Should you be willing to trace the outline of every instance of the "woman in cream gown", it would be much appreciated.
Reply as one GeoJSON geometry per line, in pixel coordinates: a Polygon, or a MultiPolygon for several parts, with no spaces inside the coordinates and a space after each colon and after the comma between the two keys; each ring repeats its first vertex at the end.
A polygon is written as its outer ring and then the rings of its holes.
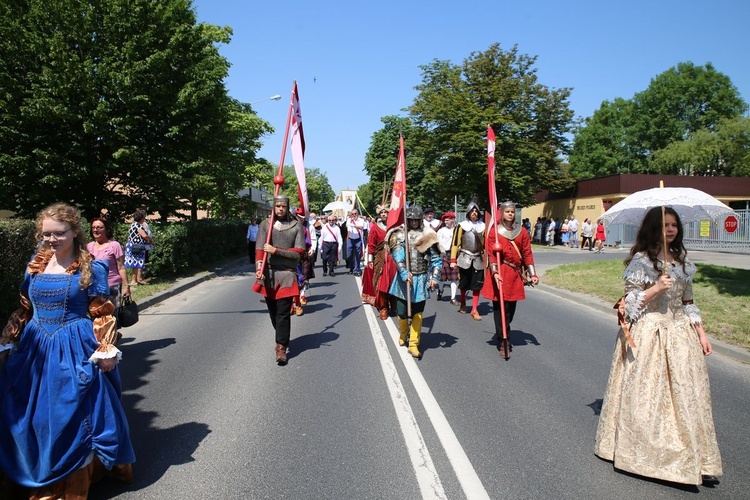
{"type": "Polygon", "coordinates": [[[683,231],[678,214],[666,206],[665,224],[668,250],[665,275],[662,248],[662,208],[657,206],[646,214],[626,264],[624,275],[626,295],[620,303],[620,330],[617,337],[612,364],[596,436],[595,454],[601,458],[613,462],[615,468],[639,475],[684,484],[716,484],[723,470],[714,426],[709,381],[704,356],[711,354],[712,348],[703,328],[699,309],[693,304],[692,279],[697,267],[687,258],[682,240],[683,231]]]}

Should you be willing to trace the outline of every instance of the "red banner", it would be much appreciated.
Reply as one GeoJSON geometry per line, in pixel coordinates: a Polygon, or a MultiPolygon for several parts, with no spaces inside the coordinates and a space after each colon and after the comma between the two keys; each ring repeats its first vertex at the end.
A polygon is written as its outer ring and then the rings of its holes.
{"type": "Polygon", "coordinates": [[[400,147],[391,200],[390,209],[387,220],[387,230],[404,223],[404,215],[406,196],[405,165],[404,138],[400,136],[400,147]]]}

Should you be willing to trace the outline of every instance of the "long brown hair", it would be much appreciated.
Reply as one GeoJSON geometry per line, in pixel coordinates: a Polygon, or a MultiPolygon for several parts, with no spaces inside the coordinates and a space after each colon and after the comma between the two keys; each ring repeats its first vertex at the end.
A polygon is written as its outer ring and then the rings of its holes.
{"type": "MultiPolygon", "coordinates": [[[[642,252],[646,253],[653,264],[655,270],[661,272],[657,265],[659,257],[664,254],[661,247],[663,243],[663,231],[662,208],[659,206],[650,209],[646,214],[642,222],[636,237],[635,243],[631,249],[628,257],[625,261],[626,267],[637,253],[642,252]]],[[[684,230],[679,216],[673,208],[668,206],[664,208],[665,214],[669,214],[675,217],[678,229],[678,233],[667,249],[683,266],[687,251],[683,244],[684,230]]]]}
{"type": "Polygon", "coordinates": [[[81,276],[79,282],[81,289],[87,289],[91,284],[91,263],[92,257],[86,248],[87,238],[81,226],[81,215],[80,211],[69,205],[62,203],[55,203],[45,208],[38,213],[36,221],[36,226],[37,232],[36,237],[37,241],[42,243],[38,255],[42,259],[34,259],[38,262],[43,262],[42,271],[53,254],[48,242],[43,239],[42,234],[42,224],[45,219],[52,219],[58,222],[68,223],[73,231],[77,231],[73,244],[73,249],[76,267],[81,270],[81,276]]]}

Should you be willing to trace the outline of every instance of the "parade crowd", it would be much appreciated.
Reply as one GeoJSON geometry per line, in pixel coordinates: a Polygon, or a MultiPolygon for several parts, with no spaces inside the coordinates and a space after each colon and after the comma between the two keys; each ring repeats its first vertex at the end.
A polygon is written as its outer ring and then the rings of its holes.
{"type": "MultiPolygon", "coordinates": [[[[80,211],[59,202],[39,212],[36,223],[39,246],[29,261],[21,288],[20,308],[12,314],[0,337],[0,487],[4,498],[86,499],[91,483],[105,477],[131,483],[135,458],[121,395],[117,325],[113,313],[120,298],[129,296],[131,287],[142,283],[147,249],[154,241],[140,211],[135,214],[124,253],[112,236],[107,219],[93,219],[89,243],[82,229],[80,211]],[[135,269],[128,284],[126,267],[135,269]]],[[[422,315],[431,293],[474,321],[483,321],[478,309],[481,296],[490,301],[498,352],[507,361],[512,350],[511,327],[518,303],[526,298],[526,287],[538,284],[531,243],[555,244],[559,226],[560,244],[574,248],[603,250],[606,232],[601,221],[580,223],[574,218],[517,222],[515,202],[501,202],[488,215],[473,201],[466,207],[466,219],[457,224],[455,214],[449,211],[436,220],[432,207],[407,206],[403,223],[389,225],[389,206],[378,206],[376,220],[367,222],[355,208],[342,220],[292,210],[288,196],[274,196],[272,217],[251,224],[247,232],[248,253],[255,263],[255,291],[263,296],[274,333],[274,360],[280,366],[287,365],[292,316],[303,316],[318,257],[324,276],[336,276],[340,262],[346,262],[345,272],[361,279],[363,307],[374,307],[383,322],[395,315],[399,332],[398,342],[414,359],[421,359],[422,315]]],[[[713,351],[691,290],[696,267],[687,256],[679,215],[669,207],[657,207],[647,212],[625,264],[623,297],[617,304],[620,323],[593,451],[620,471],[677,483],[715,486],[723,470],[714,426],[709,381],[704,357],[713,351]]]]}

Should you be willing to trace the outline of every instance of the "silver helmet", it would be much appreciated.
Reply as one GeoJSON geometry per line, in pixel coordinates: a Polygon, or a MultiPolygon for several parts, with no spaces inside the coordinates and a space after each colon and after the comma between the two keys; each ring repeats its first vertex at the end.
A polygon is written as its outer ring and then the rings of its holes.
{"type": "Polygon", "coordinates": [[[467,206],[466,212],[467,214],[472,210],[477,210],[477,212],[481,213],[481,209],[480,211],[478,204],[474,201],[471,201],[467,206]]]}
{"type": "Polygon", "coordinates": [[[406,208],[406,218],[412,220],[420,220],[420,221],[424,219],[424,214],[422,208],[417,205],[413,205],[406,208]]]}

